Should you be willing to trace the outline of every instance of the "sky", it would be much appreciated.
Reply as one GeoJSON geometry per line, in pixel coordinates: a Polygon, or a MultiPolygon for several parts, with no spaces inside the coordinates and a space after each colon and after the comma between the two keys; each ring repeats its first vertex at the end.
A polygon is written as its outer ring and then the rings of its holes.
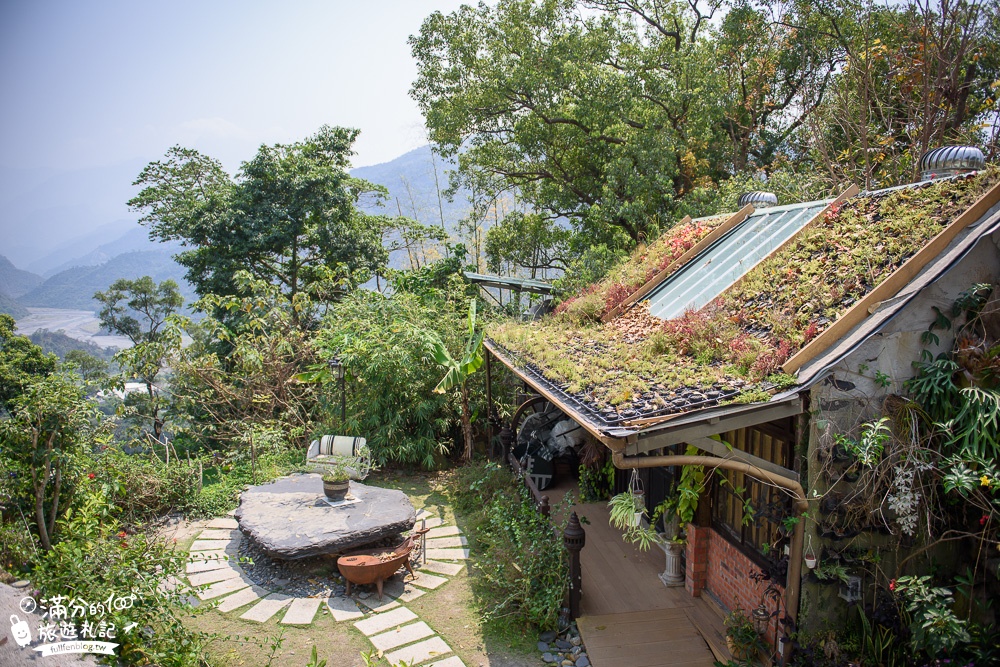
{"type": "Polygon", "coordinates": [[[306,138],[324,124],[359,128],[354,167],[385,162],[427,142],[421,114],[407,93],[417,71],[406,40],[432,11],[453,12],[461,3],[457,0],[283,0],[279,2],[216,0],[87,0],[0,0],[0,168],[88,169],[138,160],[146,162],[160,158],[171,145],[179,144],[215,157],[232,173],[263,144],[284,143],[306,138]]]}

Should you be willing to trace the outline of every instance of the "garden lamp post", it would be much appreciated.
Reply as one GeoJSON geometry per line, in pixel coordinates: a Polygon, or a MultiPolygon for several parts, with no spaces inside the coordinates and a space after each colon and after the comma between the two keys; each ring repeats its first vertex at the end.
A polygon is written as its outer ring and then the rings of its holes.
{"type": "Polygon", "coordinates": [[[339,381],[341,397],[341,426],[342,430],[346,417],[346,402],[345,379],[344,367],[342,362],[338,356],[333,356],[328,362],[330,368],[339,381]]]}

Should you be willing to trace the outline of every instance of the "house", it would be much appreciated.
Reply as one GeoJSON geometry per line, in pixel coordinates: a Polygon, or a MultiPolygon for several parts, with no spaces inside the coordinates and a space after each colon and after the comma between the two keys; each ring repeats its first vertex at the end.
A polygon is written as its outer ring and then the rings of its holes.
{"type": "MultiPolygon", "coordinates": [[[[845,613],[846,605],[887,584],[855,564],[882,546],[885,571],[913,555],[931,556],[900,525],[905,511],[866,508],[884,514],[883,520],[850,518],[849,502],[857,496],[856,465],[842,464],[843,442],[857,442],[914,373],[913,361],[951,349],[953,341],[943,329],[932,335],[936,319],[973,285],[1000,283],[1000,169],[985,166],[978,150],[950,148],[924,155],[925,181],[863,194],[852,187],[833,200],[777,205],[755,192],[735,214],[680,222],[603,281],[538,322],[508,322],[488,330],[487,350],[539,397],[584,428],[606,450],[623,480],[631,469],[664,477],[683,466],[700,465],[706,472],[694,520],[687,528],[684,586],[691,596],[711,595],[727,609],[764,607],[787,628],[819,629],[845,613]],[[767,583],[750,577],[751,572],[766,572],[773,594],[762,600],[767,583]]],[[[646,496],[647,509],[653,509],[676,479],[646,496]]],[[[773,623],[767,638],[773,643],[781,637],[781,624],[773,623]]]]}

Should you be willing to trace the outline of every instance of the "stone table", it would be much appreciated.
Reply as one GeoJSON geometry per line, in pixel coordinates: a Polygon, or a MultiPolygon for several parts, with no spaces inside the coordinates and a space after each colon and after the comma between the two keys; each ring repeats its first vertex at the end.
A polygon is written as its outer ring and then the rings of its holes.
{"type": "Polygon", "coordinates": [[[262,548],[272,558],[291,560],[326,554],[336,554],[364,546],[411,529],[415,523],[415,510],[406,495],[401,491],[370,486],[352,480],[349,493],[358,502],[328,503],[323,492],[322,478],[318,473],[292,475],[268,484],[252,487],[243,492],[240,505],[235,515],[242,532],[262,548]]]}

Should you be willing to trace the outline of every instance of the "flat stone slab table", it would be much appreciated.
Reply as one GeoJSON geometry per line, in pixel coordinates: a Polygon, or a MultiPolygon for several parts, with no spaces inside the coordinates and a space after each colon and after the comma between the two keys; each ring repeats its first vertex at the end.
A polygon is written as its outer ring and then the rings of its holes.
{"type": "Polygon", "coordinates": [[[368,486],[352,480],[349,492],[357,501],[340,504],[327,502],[323,491],[322,478],[318,473],[292,475],[268,484],[252,487],[243,492],[240,505],[235,514],[241,531],[273,558],[291,560],[327,554],[338,554],[410,530],[415,525],[415,509],[402,491],[368,486]]]}

